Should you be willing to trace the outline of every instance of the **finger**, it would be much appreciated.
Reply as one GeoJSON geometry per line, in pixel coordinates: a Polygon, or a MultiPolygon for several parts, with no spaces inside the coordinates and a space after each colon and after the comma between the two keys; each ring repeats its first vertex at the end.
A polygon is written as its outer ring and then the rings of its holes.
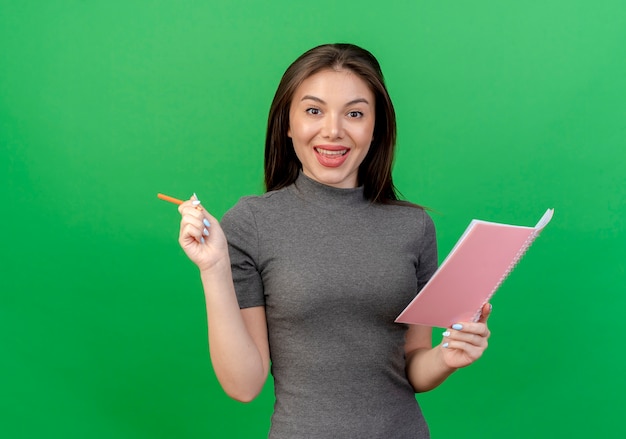
{"type": "Polygon", "coordinates": [[[210,227],[218,223],[218,220],[214,217],[205,209],[202,212],[203,218],[203,222],[206,227],[210,227]]]}
{"type": "Polygon", "coordinates": [[[185,201],[181,204],[179,205],[178,209],[181,214],[190,207],[192,207],[198,211],[202,211],[203,209],[201,205],[201,201],[200,201],[195,193],[190,197],[190,199],[185,201]]]}
{"type": "Polygon", "coordinates": [[[197,210],[195,206],[189,204],[181,208],[181,214],[183,220],[191,221],[202,222],[204,215],[204,211],[197,210]]]}
{"type": "Polygon", "coordinates": [[[202,213],[196,210],[192,206],[188,206],[182,209],[182,217],[180,223],[181,228],[181,232],[186,225],[189,224],[199,228],[202,227],[203,217],[202,213]]]}
{"type": "Polygon", "coordinates": [[[187,223],[181,226],[180,240],[181,246],[187,244],[191,241],[195,241],[204,245],[205,241],[203,234],[203,227],[199,227],[195,224],[191,223],[187,223]]]}
{"type": "Polygon", "coordinates": [[[210,227],[211,223],[217,223],[217,219],[210,214],[206,209],[204,209],[201,203],[198,199],[195,192],[190,199],[184,202],[178,208],[179,212],[183,215],[188,213],[197,218],[206,218],[209,222],[209,224],[204,223],[206,227],[210,227]]]}
{"type": "Polygon", "coordinates": [[[464,322],[462,323],[458,323],[453,325],[447,332],[451,332],[453,334],[457,334],[461,333],[466,334],[474,334],[483,337],[490,337],[490,332],[486,323],[472,322],[464,322]]]}
{"type": "Polygon", "coordinates": [[[196,210],[201,211],[203,210],[201,203],[196,194],[194,193],[191,198],[191,203],[194,207],[196,210]]]}
{"type": "Polygon", "coordinates": [[[210,235],[209,229],[210,225],[209,221],[205,217],[198,218],[190,214],[186,214],[181,221],[180,235],[183,243],[187,236],[191,236],[197,241],[203,243],[205,239],[210,235]]]}
{"type": "Polygon", "coordinates": [[[485,324],[475,324],[476,326],[472,328],[464,328],[460,330],[450,329],[446,330],[443,334],[443,343],[457,342],[464,343],[468,345],[484,348],[487,346],[488,340],[490,333],[485,324]]]}
{"type": "Polygon", "coordinates": [[[203,228],[207,231],[202,230],[207,237],[210,227],[211,229],[211,221],[216,222],[218,221],[205,210],[199,211],[195,208],[189,207],[183,211],[183,218],[180,224],[190,223],[194,225],[199,228],[203,228]]]}
{"type": "Polygon", "coordinates": [[[481,313],[481,315],[478,321],[478,322],[482,323],[486,323],[491,313],[492,309],[492,305],[489,303],[485,303],[482,308],[481,313]]]}
{"type": "Polygon", "coordinates": [[[178,209],[183,218],[187,216],[194,218],[200,221],[205,217],[206,210],[202,208],[199,200],[193,199],[195,196],[191,199],[186,201],[180,205],[178,209]]]}
{"type": "Polygon", "coordinates": [[[487,337],[483,335],[469,332],[465,332],[453,330],[448,330],[443,333],[444,341],[449,343],[452,341],[465,343],[469,345],[476,346],[485,346],[487,341],[487,337]]]}
{"type": "Polygon", "coordinates": [[[458,350],[463,352],[474,361],[482,356],[487,347],[486,345],[482,346],[476,346],[462,341],[456,340],[450,340],[443,343],[442,347],[447,350],[458,350]]]}

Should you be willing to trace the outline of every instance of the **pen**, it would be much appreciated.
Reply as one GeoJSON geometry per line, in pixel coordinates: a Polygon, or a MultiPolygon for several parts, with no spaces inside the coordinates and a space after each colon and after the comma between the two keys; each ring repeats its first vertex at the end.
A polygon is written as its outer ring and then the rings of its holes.
{"type": "MultiPolygon", "coordinates": [[[[160,199],[179,205],[181,205],[184,201],[164,194],[158,193],[157,196],[160,199]]],[[[195,209],[200,211],[203,209],[200,205],[200,201],[198,200],[194,200],[191,204],[195,206],[195,209]]]]}
{"type": "Polygon", "coordinates": [[[184,202],[183,201],[173,197],[159,193],[158,192],[157,196],[159,199],[170,202],[175,204],[180,205],[184,202]]]}

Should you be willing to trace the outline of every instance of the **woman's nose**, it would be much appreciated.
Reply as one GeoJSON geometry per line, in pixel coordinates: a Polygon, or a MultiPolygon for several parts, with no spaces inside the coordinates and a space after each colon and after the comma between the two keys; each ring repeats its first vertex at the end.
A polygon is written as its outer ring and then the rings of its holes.
{"type": "Polygon", "coordinates": [[[343,137],[343,128],[341,119],[340,115],[330,114],[325,117],[323,128],[323,137],[331,139],[335,139],[343,137]]]}

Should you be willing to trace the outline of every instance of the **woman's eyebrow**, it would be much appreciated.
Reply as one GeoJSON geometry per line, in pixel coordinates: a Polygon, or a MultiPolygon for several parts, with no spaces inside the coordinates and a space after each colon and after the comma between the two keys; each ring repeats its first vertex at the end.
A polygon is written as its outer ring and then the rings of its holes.
{"type": "Polygon", "coordinates": [[[301,101],[310,100],[312,100],[322,104],[326,104],[327,103],[323,100],[315,96],[310,95],[306,95],[302,97],[301,101]]]}
{"type": "MultiPolygon", "coordinates": [[[[363,98],[356,98],[346,103],[345,107],[350,106],[359,103],[364,103],[368,105],[369,105],[369,101],[367,99],[363,98]]],[[[301,101],[310,100],[312,100],[321,104],[326,104],[326,102],[322,99],[315,96],[310,95],[306,95],[302,97],[301,101]]]]}

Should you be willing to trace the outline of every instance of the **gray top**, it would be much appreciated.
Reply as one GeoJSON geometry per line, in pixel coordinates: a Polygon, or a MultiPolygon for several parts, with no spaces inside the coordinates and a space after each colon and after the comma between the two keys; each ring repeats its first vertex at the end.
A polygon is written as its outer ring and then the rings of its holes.
{"type": "Polygon", "coordinates": [[[276,400],[270,433],[272,439],[293,438],[428,438],[428,429],[405,373],[404,340],[407,325],[394,323],[395,318],[425,284],[438,266],[434,225],[423,209],[409,206],[372,204],[363,198],[363,188],[339,189],[323,185],[301,174],[292,186],[260,196],[244,197],[224,216],[221,223],[228,240],[235,288],[241,308],[265,306],[267,319],[276,400]]]}

